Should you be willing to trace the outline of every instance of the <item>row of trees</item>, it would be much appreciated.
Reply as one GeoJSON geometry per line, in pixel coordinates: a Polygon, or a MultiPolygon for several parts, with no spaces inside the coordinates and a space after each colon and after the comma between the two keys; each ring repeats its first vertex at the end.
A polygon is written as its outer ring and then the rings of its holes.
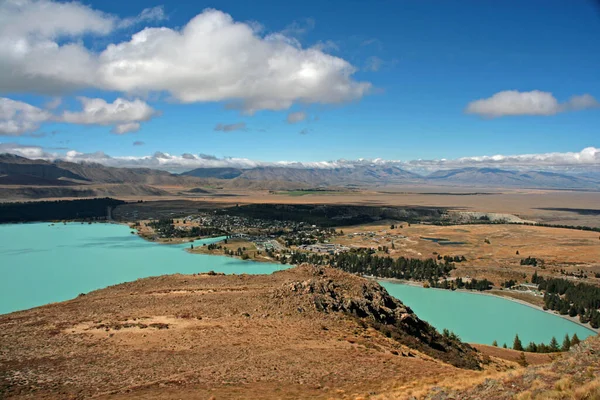
{"type": "MultiPolygon", "coordinates": [[[[522,351],[538,353],[550,353],[555,352],[568,351],[571,347],[576,345],[580,343],[580,339],[578,338],[577,334],[573,334],[571,339],[567,333],[563,340],[562,345],[560,345],[555,337],[552,338],[549,344],[540,343],[538,344],[531,342],[526,346],[524,347],[517,333],[514,339],[512,349],[519,351],[522,351]]],[[[496,341],[491,344],[497,347],[498,345],[496,341]]],[[[506,343],[502,347],[507,348],[506,343]]]]}
{"type": "Polygon", "coordinates": [[[487,218],[481,218],[477,220],[473,220],[466,222],[458,222],[453,220],[439,221],[430,221],[429,223],[433,225],[443,226],[456,225],[476,225],[481,224],[514,225],[520,225],[535,226],[555,228],[570,229],[586,231],[591,231],[600,232],[600,228],[596,227],[583,226],[565,225],[556,224],[534,223],[509,222],[505,220],[496,220],[492,221],[487,218]]]}
{"type": "Polygon", "coordinates": [[[209,236],[225,234],[222,230],[212,227],[206,227],[194,226],[187,229],[179,229],[175,228],[174,221],[173,219],[165,218],[161,218],[161,219],[149,222],[148,226],[152,227],[156,232],[160,233],[163,237],[174,238],[183,238],[194,237],[209,236]]]}
{"type": "Polygon", "coordinates": [[[441,279],[448,277],[451,271],[455,268],[454,264],[446,262],[439,263],[434,259],[420,259],[400,257],[396,259],[389,257],[381,257],[374,255],[367,249],[353,249],[350,251],[332,255],[298,252],[291,254],[289,261],[292,264],[310,263],[320,265],[330,265],[348,272],[360,275],[370,275],[385,278],[394,278],[398,279],[436,282],[441,279]]]}
{"type": "Polygon", "coordinates": [[[455,262],[453,263],[458,263],[462,262],[467,261],[466,257],[464,255],[460,256],[448,256],[446,255],[442,256],[438,254],[437,258],[438,260],[442,260],[442,258],[445,262],[450,263],[455,262]]]}
{"type": "Polygon", "coordinates": [[[536,267],[539,265],[543,264],[543,260],[535,258],[536,257],[528,257],[524,259],[521,259],[520,264],[521,265],[528,265],[536,267]]]}
{"type": "Polygon", "coordinates": [[[581,323],[589,323],[594,328],[600,328],[600,322],[600,291],[599,287],[584,283],[575,283],[569,280],[558,278],[545,278],[538,276],[536,271],[532,277],[532,282],[539,285],[539,289],[545,291],[544,298],[545,308],[557,311],[562,315],[568,315],[572,317],[578,316],[581,323]]]}
{"type": "Polygon", "coordinates": [[[107,210],[126,203],[123,201],[110,198],[96,198],[94,199],[64,200],[52,201],[29,202],[19,203],[17,202],[0,204],[0,223],[19,222],[46,221],[65,220],[105,220],[107,215],[107,210]]]}
{"type": "Polygon", "coordinates": [[[292,253],[287,261],[291,264],[309,263],[319,265],[330,265],[348,272],[360,275],[369,275],[381,278],[391,278],[426,282],[429,287],[453,290],[457,289],[480,290],[478,291],[489,290],[494,286],[492,282],[486,279],[477,280],[477,279],[464,280],[460,277],[454,280],[447,280],[455,266],[450,260],[454,258],[446,257],[443,263],[432,258],[426,259],[407,258],[401,257],[394,259],[388,256],[382,257],[374,255],[372,249],[351,249],[351,251],[332,255],[298,252],[292,253]]]}
{"type": "Polygon", "coordinates": [[[458,289],[463,289],[483,291],[492,289],[493,284],[494,283],[486,279],[478,280],[474,278],[469,280],[465,282],[462,278],[459,277],[454,280],[449,281],[445,279],[440,282],[429,282],[431,287],[453,290],[458,289]]]}

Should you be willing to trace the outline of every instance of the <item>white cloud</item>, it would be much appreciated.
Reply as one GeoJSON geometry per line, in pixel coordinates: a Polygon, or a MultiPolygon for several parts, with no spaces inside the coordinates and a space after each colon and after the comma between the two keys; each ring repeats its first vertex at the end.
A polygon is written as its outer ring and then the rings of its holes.
{"type": "Polygon", "coordinates": [[[158,113],[153,108],[139,98],[132,101],[118,98],[112,103],[107,103],[104,99],[94,98],[78,97],[83,107],[82,111],[78,112],[65,111],[60,120],[69,123],[89,125],[114,125],[112,133],[122,134],[132,132],[136,132],[140,127],[140,122],[148,121],[158,113]]]}
{"type": "Polygon", "coordinates": [[[67,36],[79,36],[85,33],[92,33],[104,35],[110,33],[114,28],[116,18],[76,2],[65,3],[45,0],[5,0],[0,3],[0,37],[7,37],[18,38],[29,37],[50,39],[67,36]]]}
{"type": "Polygon", "coordinates": [[[47,111],[23,102],[17,101],[7,98],[0,98],[0,135],[17,136],[37,130],[40,126],[40,124],[52,118],[52,114],[47,111]]]}
{"type": "Polygon", "coordinates": [[[316,24],[314,18],[307,18],[295,21],[288,25],[281,33],[282,34],[290,37],[301,36],[314,29],[316,24]]]}
{"type": "Polygon", "coordinates": [[[59,97],[55,97],[45,103],[44,107],[48,110],[54,110],[59,107],[62,103],[62,99],[59,97]]]}
{"type": "Polygon", "coordinates": [[[288,123],[293,124],[303,121],[307,118],[307,114],[305,112],[301,111],[297,112],[289,113],[286,119],[288,123]]]}
{"type": "Polygon", "coordinates": [[[311,162],[285,161],[268,162],[243,158],[228,157],[220,158],[200,153],[196,154],[185,153],[181,155],[174,155],[160,151],[148,156],[128,156],[112,157],[102,152],[83,153],[72,150],[65,153],[49,152],[38,146],[30,146],[13,143],[0,143],[0,153],[9,153],[31,158],[40,158],[48,160],[61,159],[74,162],[95,162],[114,167],[144,167],[175,171],[182,171],[205,167],[229,167],[242,168],[267,167],[318,168],[324,169],[339,168],[352,168],[362,165],[394,166],[424,174],[435,170],[472,167],[491,167],[522,170],[542,170],[578,172],[596,172],[600,167],[600,148],[588,147],[579,152],[547,153],[536,154],[480,156],[446,160],[412,160],[408,161],[376,159],[343,160],[311,162]]]}
{"type": "Polygon", "coordinates": [[[119,134],[133,133],[139,131],[140,128],[140,124],[136,122],[132,122],[128,123],[125,123],[119,124],[114,127],[111,130],[112,133],[119,134]]]}
{"type": "Polygon", "coordinates": [[[132,36],[131,41],[109,46],[99,57],[100,62],[99,73],[104,87],[125,92],[166,91],[181,102],[201,102],[228,101],[249,114],[262,110],[280,110],[289,108],[294,102],[317,103],[337,103],[360,98],[369,90],[371,84],[355,82],[350,77],[356,71],[347,61],[324,53],[314,48],[302,49],[296,41],[280,34],[261,37],[247,24],[234,21],[229,15],[216,10],[207,10],[193,18],[180,32],[167,28],[145,29],[132,36]]]}
{"type": "Polygon", "coordinates": [[[381,58],[374,56],[372,56],[367,59],[366,64],[364,70],[374,72],[379,71],[379,70],[383,64],[383,60],[381,58]]]}
{"type": "MultiPolygon", "coordinates": [[[[254,24],[237,22],[229,15],[217,10],[209,9],[196,16],[181,29],[161,28],[146,28],[134,34],[129,41],[108,45],[104,51],[96,53],[85,47],[81,37],[85,34],[105,35],[124,25],[133,24],[76,3],[59,3],[46,0],[11,0],[0,5],[0,60],[0,91],[54,94],[85,88],[95,88],[132,94],[167,93],[180,102],[227,102],[249,114],[262,110],[283,110],[295,103],[339,103],[359,99],[371,89],[371,83],[352,80],[355,68],[345,60],[325,53],[318,47],[302,48],[297,41],[282,34],[261,36],[254,24]]],[[[162,10],[152,9],[141,14],[136,20],[163,18],[162,10]]]]}
{"type": "Polygon", "coordinates": [[[228,124],[224,124],[220,123],[216,125],[214,129],[215,131],[230,132],[240,130],[246,130],[246,123],[244,122],[238,122],[240,123],[228,124]]]}
{"type": "Polygon", "coordinates": [[[600,103],[594,99],[591,95],[587,94],[571,97],[568,101],[561,103],[549,92],[544,92],[537,90],[526,92],[521,92],[514,90],[498,92],[489,98],[476,100],[467,105],[465,112],[471,114],[477,114],[489,118],[493,118],[505,116],[530,115],[546,116],[558,114],[562,112],[571,111],[600,107],[600,103]]]}
{"type": "Polygon", "coordinates": [[[166,19],[166,15],[164,14],[164,10],[163,6],[155,6],[157,7],[148,8],[144,9],[138,16],[134,17],[126,18],[118,22],[118,28],[126,28],[145,22],[157,21],[161,21],[166,19]]]}
{"type": "Polygon", "coordinates": [[[81,111],[66,111],[61,115],[55,115],[49,111],[55,104],[46,105],[46,109],[42,109],[23,102],[0,97],[0,135],[17,136],[34,132],[45,122],[60,122],[76,124],[92,125],[113,126],[112,133],[121,134],[138,131],[142,122],[147,121],[158,114],[151,106],[139,99],[131,101],[119,98],[110,104],[99,98],[93,98],[79,97],[83,107],[81,111]]]}

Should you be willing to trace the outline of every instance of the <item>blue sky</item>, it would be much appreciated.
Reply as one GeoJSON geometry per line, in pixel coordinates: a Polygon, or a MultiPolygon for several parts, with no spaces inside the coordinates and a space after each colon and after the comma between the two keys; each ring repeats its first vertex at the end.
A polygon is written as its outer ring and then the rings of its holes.
{"type": "MultiPolygon", "coordinates": [[[[239,109],[228,109],[233,99],[184,102],[167,90],[129,91],[118,85],[65,84],[53,91],[25,85],[0,84],[0,96],[31,105],[55,115],[82,110],[76,96],[104,99],[108,104],[117,99],[142,99],[153,111],[151,118],[123,122],[141,123],[137,132],[114,134],[115,124],[89,122],[85,117],[41,119],[30,130],[0,136],[0,142],[42,147],[48,151],[104,152],[113,156],[144,156],[158,151],[172,154],[197,153],[271,161],[285,160],[308,161],[367,158],[398,160],[454,158],[483,155],[564,152],[578,152],[587,147],[600,147],[600,110],[595,99],[600,99],[600,10],[593,1],[576,0],[466,1],[311,1],[298,2],[225,0],[217,2],[103,1],[84,2],[88,10],[120,21],[137,16],[145,9],[162,6],[162,15],[99,32],[47,36],[59,46],[78,40],[91,55],[103,52],[107,46],[131,40],[131,35],[149,26],[168,27],[177,31],[208,7],[230,15],[237,22],[263,26],[254,34],[260,39],[277,32],[295,40],[304,49],[320,46],[318,51],[345,61],[357,70],[347,78],[353,83],[371,84],[369,89],[336,102],[325,94],[317,93],[308,101],[299,97],[288,105],[259,109],[251,115],[239,109]],[[469,103],[506,91],[516,91],[502,102],[500,98],[465,113],[469,103]],[[215,131],[217,124],[245,124],[245,130],[215,131]],[[291,112],[302,112],[306,119],[291,125],[286,119],[291,112]],[[534,91],[551,93],[555,101],[534,93],[533,105],[522,95],[534,91]],[[60,107],[49,109],[46,103],[60,97],[60,107]],[[570,97],[588,94],[584,101],[569,103],[570,97]]],[[[31,9],[41,5],[31,0],[31,9]]]]}

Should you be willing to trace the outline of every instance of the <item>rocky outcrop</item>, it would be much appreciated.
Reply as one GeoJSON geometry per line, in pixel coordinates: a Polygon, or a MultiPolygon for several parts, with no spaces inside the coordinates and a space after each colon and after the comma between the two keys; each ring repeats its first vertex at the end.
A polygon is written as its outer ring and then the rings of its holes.
{"type": "Polygon", "coordinates": [[[342,313],[347,314],[364,322],[386,335],[405,345],[460,368],[475,369],[480,369],[479,358],[475,349],[453,337],[442,335],[432,326],[418,317],[413,311],[399,300],[389,295],[385,289],[375,281],[368,281],[363,278],[354,277],[347,274],[346,280],[341,276],[341,272],[331,268],[310,266],[306,265],[299,268],[310,269],[314,278],[301,281],[294,281],[284,284],[282,288],[276,292],[276,296],[284,296],[289,295],[304,296],[318,311],[326,313],[342,313]],[[347,281],[354,278],[359,279],[361,283],[347,281]]]}

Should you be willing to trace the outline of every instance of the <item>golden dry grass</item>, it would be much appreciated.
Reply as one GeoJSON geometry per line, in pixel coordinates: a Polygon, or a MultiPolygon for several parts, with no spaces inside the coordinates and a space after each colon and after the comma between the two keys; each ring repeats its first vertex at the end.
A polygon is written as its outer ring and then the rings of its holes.
{"type": "Polygon", "coordinates": [[[427,258],[442,255],[464,255],[468,261],[456,264],[457,270],[451,273],[455,276],[466,276],[489,279],[498,283],[511,279],[522,281],[530,278],[536,269],[539,274],[561,276],[560,269],[573,272],[582,269],[588,273],[588,281],[600,284],[600,279],[594,278],[594,273],[600,272],[600,241],[598,232],[520,225],[465,225],[445,226],[399,223],[403,227],[390,230],[390,221],[383,224],[370,224],[354,227],[342,228],[344,235],[336,238],[334,242],[352,247],[377,248],[382,245],[390,248],[389,255],[393,257],[408,257],[427,258]],[[544,267],[521,266],[520,260],[529,256],[544,260],[544,267]],[[422,238],[443,238],[453,242],[465,242],[459,245],[442,245],[422,238]],[[373,232],[375,237],[363,236],[348,237],[348,234],[373,232]]]}

